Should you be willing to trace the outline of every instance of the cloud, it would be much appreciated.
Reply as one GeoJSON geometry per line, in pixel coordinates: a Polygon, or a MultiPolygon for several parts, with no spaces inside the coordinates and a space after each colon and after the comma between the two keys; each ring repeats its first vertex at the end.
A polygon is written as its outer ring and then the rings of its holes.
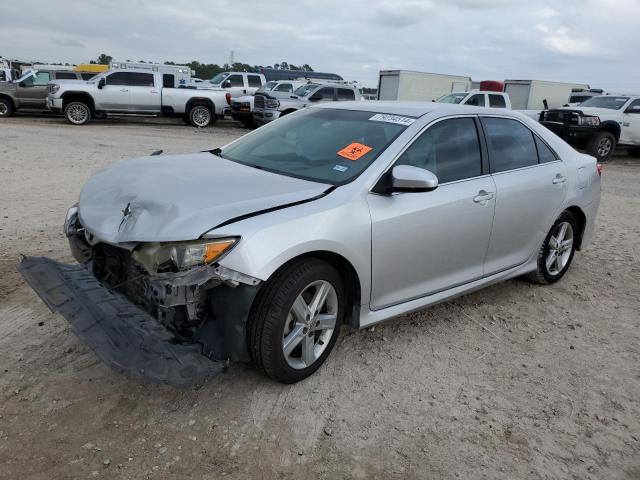
{"type": "Polygon", "coordinates": [[[84,44],[76,40],[67,38],[53,38],[51,41],[53,44],[65,47],[73,47],[84,48],[85,46],[84,44]]]}

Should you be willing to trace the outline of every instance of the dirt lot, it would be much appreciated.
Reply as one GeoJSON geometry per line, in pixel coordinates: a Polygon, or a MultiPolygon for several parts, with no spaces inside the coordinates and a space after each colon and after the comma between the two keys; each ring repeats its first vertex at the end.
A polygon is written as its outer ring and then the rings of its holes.
{"type": "Polygon", "coordinates": [[[640,160],[622,156],[605,167],[602,203],[595,242],[576,256],[572,269],[559,284],[544,288],[516,279],[365,331],[344,331],[327,364],[314,377],[293,386],[277,385],[248,367],[237,364],[205,386],[184,391],[143,383],[111,372],[72,334],[62,317],[50,313],[14,271],[21,253],[71,260],[61,226],[66,209],[76,200],[83,182],[95,171],[113,161],[162,149],[168,153],[204,150],[220,146],[246,131],[226,122],[202,131],[167,121],[126,122],[108,121],[75,128],[51,117],[16,117],[0,123],[0,479],[135,478],[332,478],[640,479],[640,160]]]}

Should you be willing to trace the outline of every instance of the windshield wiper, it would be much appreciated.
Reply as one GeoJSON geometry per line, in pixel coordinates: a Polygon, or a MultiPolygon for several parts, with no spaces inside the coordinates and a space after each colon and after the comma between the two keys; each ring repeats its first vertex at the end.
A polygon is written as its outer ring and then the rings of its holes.
{"type": "Polygon", "coordinates": [[[222,158],[225,158],[222,156],[222,152],[221,148],[214,148],[216,149],[208,150],[208,152],[214,155],[218,156],[222,158]]]}

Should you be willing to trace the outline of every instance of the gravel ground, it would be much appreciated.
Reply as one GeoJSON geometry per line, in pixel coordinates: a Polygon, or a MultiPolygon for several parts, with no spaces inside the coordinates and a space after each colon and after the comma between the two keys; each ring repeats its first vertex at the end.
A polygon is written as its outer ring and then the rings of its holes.
{"type": "Polygon", "coordinates": [[[107,369],[70,331],[64,318],[50,313],[15,272],[20,253],[71,260],[61,226],[67,207],[75,201],[83,183],[94,171],[118,159],[142,155],[161,148],[168,153],[197,151],[222,145],[247,131],[226,121],[200,132],[175,121],[149,120],[132,122],[109,120],[75,128],[60,119],[35,116],[4,119],[0,129],[0,479],[135,478],[285,478],[640,479],[640,161],[623,155],[605,166],[602,202],[595,241],[575,258],[571,270],[560,283],[545,288],[515,279],[364,331],[344,330],[327,364],[310,379],[289,387],[274,383],[247,366],[235,365],[205,386],[181,391],[128,379],[107,369]]]}

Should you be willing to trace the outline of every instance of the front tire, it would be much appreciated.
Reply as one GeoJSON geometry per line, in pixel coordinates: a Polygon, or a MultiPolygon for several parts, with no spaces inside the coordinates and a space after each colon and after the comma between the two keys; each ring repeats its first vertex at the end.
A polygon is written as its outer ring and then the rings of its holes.
{"type": "Polygon", "coordinates": [[[595,157],[598,161],[603,162],[608,160],[614,153],[616,146],[616,138],[612,133],[605,131],[598,131],[589,142],[586,149],[587,153],[595,157]]]}
{"type": "Polygon", "coordinates": [[[309,377],[324,363],[336,342],[345,311],[345,301],[344,286],[340,275],[330,264],[318,259],[303,259],[286,267],[276,274],[263,288],[258,296],[250,314],[248,330],[248,347],[254,364],[272,379],[285,384],[294,383],[309,377]]]}
{"type": "Polygon", "coordinates": [[[193,105],[189,111],[188,118],[191,125],[197,128],[205,128],[215,121],[213,111],[206,105],[193,105]]]}
{"type": "Polygon", "coordinates": [[[9,117],[14,113],[14,108],[13,104],[9,99],[5,98],[0,98],[0,118],[9,117]]]}
{"type": "Polygon", "coordinates": [[[77,101],[75,102],[71,102],[65,107],[64,112],[65,117],[70,124],[77,125],[83,125],[89,122],[91,118],[91,110],[88,105],[82,102],[77,101]]]}
{"type": "Polygon", "coordinates": [[[538,256],[537,269],[526,276],[532,281],[541,284],[551,284],[560,280],[565,274],[569,268],[574,255],[578,238],[578,226],[574,216],[568,211],[564,211],[554,223],[546,237],[539,251],[538,256]]]}

